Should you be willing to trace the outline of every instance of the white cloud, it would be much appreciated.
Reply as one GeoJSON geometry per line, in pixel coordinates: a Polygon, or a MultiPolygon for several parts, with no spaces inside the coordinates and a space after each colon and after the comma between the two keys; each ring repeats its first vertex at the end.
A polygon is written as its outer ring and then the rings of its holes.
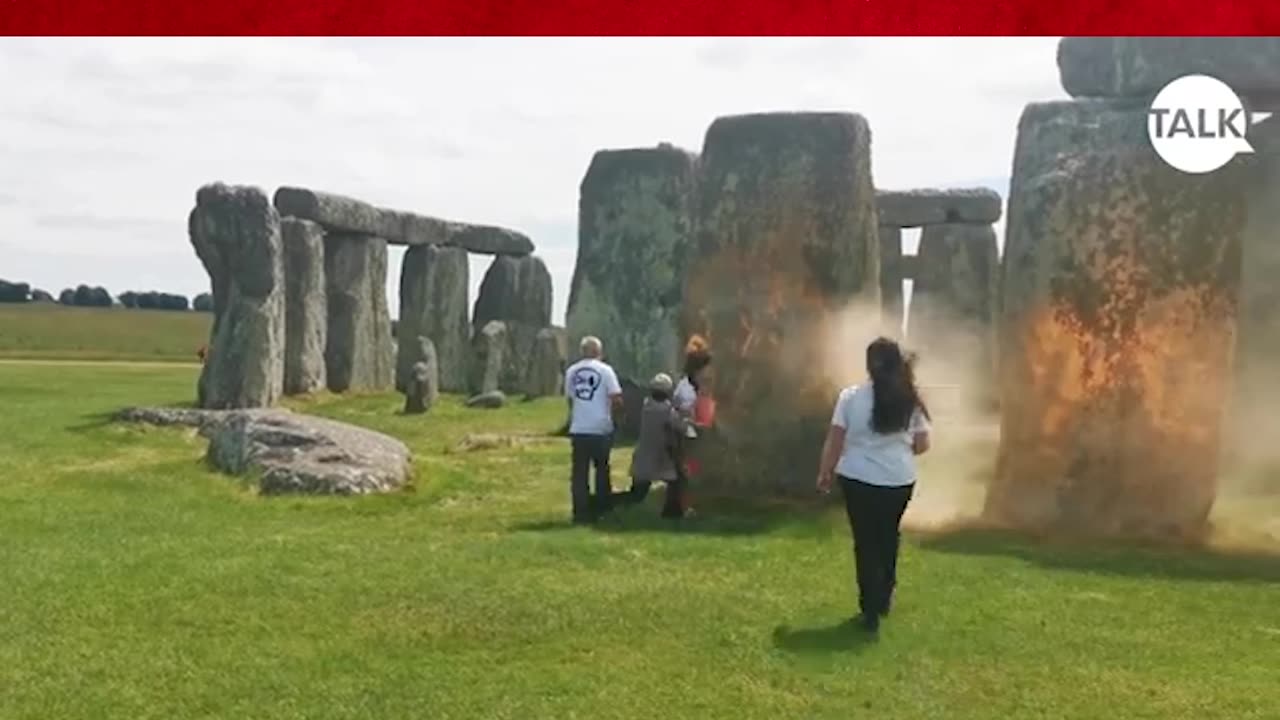
{"type": "MultiPolygon", "coordinates": [[[[526,230],[554,273],[557,321],[562,315],[574,258],[578,185],[594,150],[670,142],[697,151],[706,127],[719,115],[772,110],[844,110],[864,113],[872,125],[874,174],[881,188],[987,183],[1005,189],[1019,113],[1027,102],[1062,97],[1054,58],[1055,38],[985,39],[161,39],[0,39],[0,83],[7,91],[0,113],[0,243],[4,276],[56,290],[85,281],[116,290],[151,288],[195,294],[207,281],[186,239],[186,217],[198,185],[215,180],[273,187],[292,183],[345,193],[383,205],[526,230]]],[[[398,271],[388,281],[394,308],[398,271]]],[[[473,262],[473,289],[485,265],[473,262]]]]}

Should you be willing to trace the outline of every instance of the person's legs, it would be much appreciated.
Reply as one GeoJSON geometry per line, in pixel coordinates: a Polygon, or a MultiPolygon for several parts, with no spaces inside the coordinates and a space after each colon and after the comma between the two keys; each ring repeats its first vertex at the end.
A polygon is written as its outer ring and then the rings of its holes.
{"type": "Polygon", "coordinates": [[[896,588],[896,573],[897,563],[900,547],[900,525],[902,517],[913,493],[913,486],[907,486],[902,488],[894,488],[886,508],[886,519],[891,520],[892,525],[886,528],[885,559],[886,598],[882,613],[887,615],[891,608],[894,592],[896,588]]]}
{"type": "Polygon", "coordinates": [[[674,480],[666,482],[665,498],[661,516],[665,518],[681,518],[684,514],[684,494],[685,480],[681,475],[674,480]]]}
{"type": "Polygon", "coordinates": [[[572,458],[571,484],[572,515],[574,523],[583,523],[588,522],[592,519],[591,506],[591,500],[589,492],[589,469],[591,458],[589,450],[589,438],[582,436],[571,436],[572,458]]]}
{"type": "Polygon", "coordinates": [[[876,504],[875,489],[855,480],[840,478],[840,484],[845,495],[846,509],[853,536],[854,553],[860,610],[865,621],[873,626],[878,619],[882,600],[883,570],[881,564],[882,552],[879,545],[876,522],[876,504]]]}
{"type": "Polygon", "coordinates": [[[598,513],[608,512],[612,506],[613,497],[610,476],[610,457],[612,446],[611,436],[592,436],[592,443],[591,458],[596,470],[595,499],[598,513]]]}

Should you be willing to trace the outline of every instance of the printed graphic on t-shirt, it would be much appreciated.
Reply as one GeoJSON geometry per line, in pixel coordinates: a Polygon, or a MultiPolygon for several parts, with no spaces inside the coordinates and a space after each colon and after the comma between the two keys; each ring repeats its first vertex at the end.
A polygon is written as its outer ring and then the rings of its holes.
{"type": "Polygon", "coordinates": [[[585,367],[576,370],[572,376],[572,389],[575,399],[588,402],[594,399],[602,383],[602,376],[595,368],[585,367]]]}

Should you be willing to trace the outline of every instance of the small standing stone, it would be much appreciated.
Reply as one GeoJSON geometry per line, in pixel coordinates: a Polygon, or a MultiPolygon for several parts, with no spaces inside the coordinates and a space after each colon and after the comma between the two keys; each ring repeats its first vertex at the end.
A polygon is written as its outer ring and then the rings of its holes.
{"type": "Polygon", "coordinates": [[[526,396],[532,398],[546,397],[559,395],[562,391],[565,361],[563,333],[554,328],[543,328],[536,336],[528,377],[526,396]]]}
{"type": "Polygon", "coordinates": [[[437,357],[433,341],[426,337],[418,337],[416,343],[406,343],[406,347],[413,347],[416,355],[405,389],[406,399],[405,414],[419,414],[425,412],[433,405],[439,395],[439,374],[437,357]]]}
{"type": "Polygon", "coordinates": [[[508,333],[506,324],[495,320],[488,323],[478,331],[472,341],[472,357],[469,367],[470,372],[469,385],[472,393],[480,395],[499,390],[508,347],[508,333]]]}

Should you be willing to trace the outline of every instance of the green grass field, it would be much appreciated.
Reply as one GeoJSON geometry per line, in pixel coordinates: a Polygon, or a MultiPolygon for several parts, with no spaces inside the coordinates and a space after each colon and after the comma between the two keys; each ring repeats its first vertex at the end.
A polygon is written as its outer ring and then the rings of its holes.
{"type": "MultiPolygon", "coordinates": [[[[264,498],[202,464],[203,441],[186,432],[111,425],[103,415],[124,405],[190,401],[195,380],[192,367],[0,364],[0,592],[0,718],[255,718],[1225,718],[1276,718],[1280,712],[1280,561],[1272,557],[1106,546],[1040,544],[1005,535],[973,532],[908,537],[897,604],[877,643],[865,642],[841,624],[853,611],[849,534],[839,513],[815,516],[787,509],[700,505],[701,516],[677,532],[656,519],[658,498],[593,530],[567,525],[567,449],[562,441],[540,441],[523,448],[461,452],[455,446],[471,432],[543,432],[556,427],[563,405],[553,400],[491,412],[466,410],[450,399],[423,418],[400,417],[394,395],[312,399],[302,409],[387,431],[414,449],[417,479],[409,492],[370,498],[264,498]]],[[[921,482],[938,484],[981,465],[991,447],[943,446],[924,465],[921,482]]]]}
{"type": "Polygon", "coordinates": [[[46,303],[16,304],[0,304],[0,359],[94,360],[198,363],[196,351],[208,341],[212,315],[208,313],[71,307],[46,303]]]}

